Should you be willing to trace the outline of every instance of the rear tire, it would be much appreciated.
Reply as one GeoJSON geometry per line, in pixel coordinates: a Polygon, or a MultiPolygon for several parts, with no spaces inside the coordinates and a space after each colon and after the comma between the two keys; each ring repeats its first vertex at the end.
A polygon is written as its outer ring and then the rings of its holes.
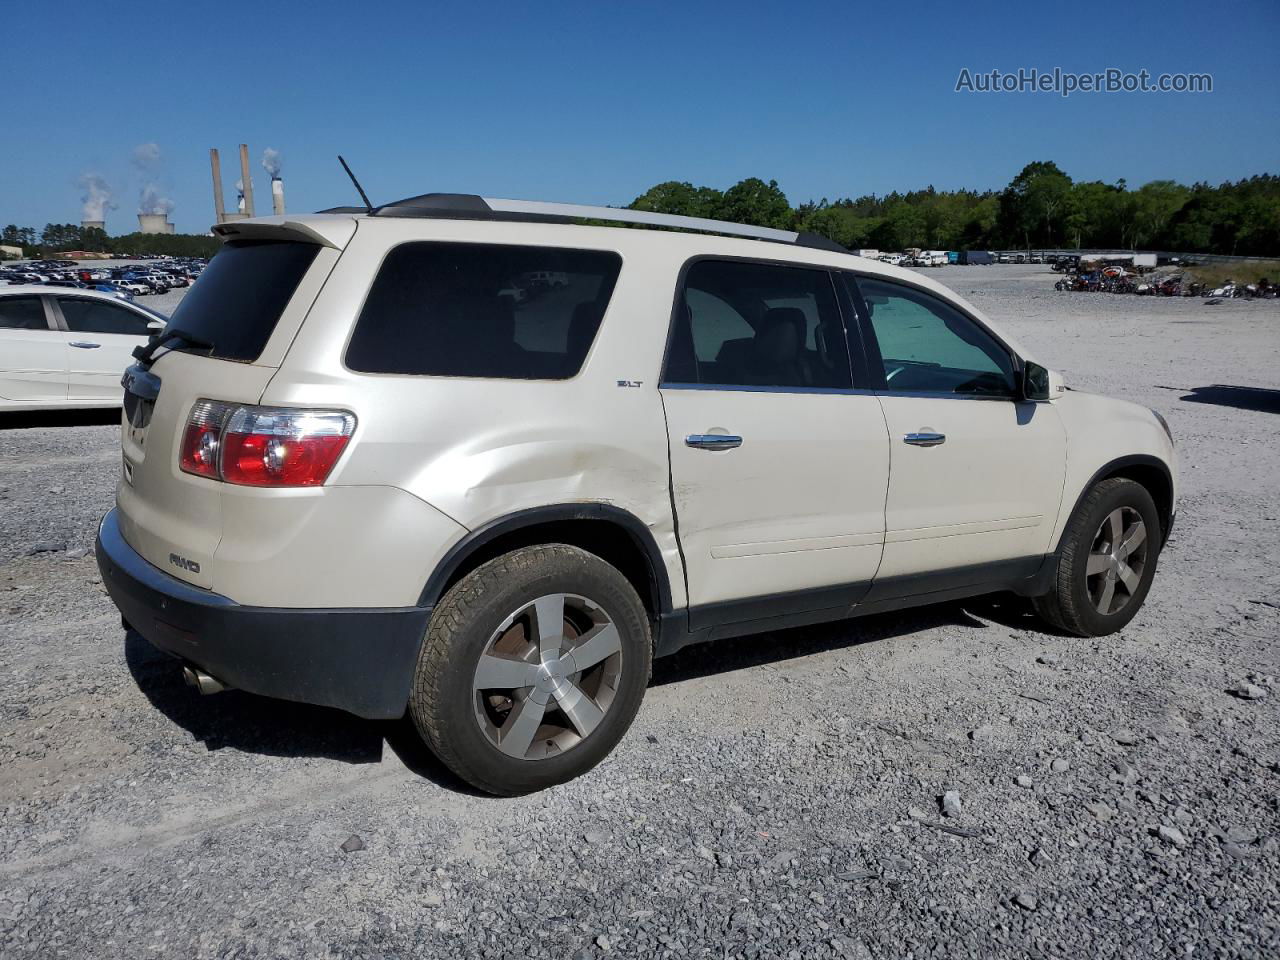
{"type": "Polygon", "coordinates": [[[620,572],[595,555],[569,545],[550,544],[519,549],[487,562],[457,582],[436,606],[419,655],[409,707],[415,727],[436,756],[459,777],[482,791],[508,797],[532,792],[581,776],[607,756],[626,732],[637,713],[650,676],[652,649],[648,614],[634,588],[620,572]]]}
{"type": "Polygon", "coordinates": [[[1095,485],[1078,505],[1063,534],[1055,583],[1048,593],[1032,600],[1037,614],[1055,628],[1080,636],[1101,636],[1115,633],[1127,625],[1141,608],[1154,577],[1159,551],[1163,541],[1158,511],[1149,492],[1141,484],[1125,478],[1110,478],[1095,485]]]}

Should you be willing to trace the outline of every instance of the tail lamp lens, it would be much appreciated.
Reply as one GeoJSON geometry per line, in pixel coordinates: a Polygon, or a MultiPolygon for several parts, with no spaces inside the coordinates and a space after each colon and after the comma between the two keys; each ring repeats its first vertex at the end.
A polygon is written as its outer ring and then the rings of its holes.
{"type": "Polygon", "coordinates": [[[257,486],[313,486],[322,484],[349,441],[355,422],[351,414],[338,412],[252,407],[239,407],[230,417],[223,433],[222,478],[229,483],[257,486]]]}
{"type": "Polygon", "coordinates": [[[215,479],[219,478],[218,461],[222,428],[233,407],[229,404],[207,400],[199,400],[193,407],[189,415],[180,453],[180,467],[185,472],[215,479]]]}
{"type": "Polygon", "coordinates": [[[270,487],[306,487],[322,485],[348,443],[355,426],[355,417],[348,412],[226,404],[201,400],[192,409],[182,447],[181,467],[185,471],[239,485],[270,487]],[[211,454],[212,469],[207,466],[211,454]]]}

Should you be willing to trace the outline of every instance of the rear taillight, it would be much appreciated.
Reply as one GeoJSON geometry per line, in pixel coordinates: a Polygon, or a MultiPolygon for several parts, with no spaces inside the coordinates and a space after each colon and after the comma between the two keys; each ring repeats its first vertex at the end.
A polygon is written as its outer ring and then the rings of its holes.
{"type": "Polygon", "coordinates": [[[193,407],[189,415],[180,453],[180,467],[186,472],[215,479],[219,477],[218,458],[222,428],[229,414],[236,408],[232,405],[210,400],[199,400],[193,407]]]}
{"type": "Polygon", "coordinates": [[[235,405],[201,399],[191,409],[181,449],[180,464],[182,471],[239,485],[274,487],[302,487],[322,485],[351,438],[355,425],[355,415],[341,411],[235,405]]]}

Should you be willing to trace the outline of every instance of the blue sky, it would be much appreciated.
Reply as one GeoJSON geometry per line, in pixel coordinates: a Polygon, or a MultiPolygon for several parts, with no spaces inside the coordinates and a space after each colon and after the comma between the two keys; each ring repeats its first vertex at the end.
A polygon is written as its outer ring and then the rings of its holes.
{"type": "Polygon", "coordinates": [[[593,203],[625,204],[656,182],[675,178],[723,188],[748,175],[776,179],[792,201],[920,188],[1000,188],[1029,160],[1053,159],[1075,179],[1219,181],[1280,170],[1280,4],[1273,0],[1229,4],[1179,3],[1099,4],[926,2],[656,3],[579,2],[499,3],[332,2],[108,4],[66,1],[3,6],[5,131],[0,149],[0,225],[79,221],[82,174],[102,175],[119,205],[107,218],[113,234],[134,229],[140,191],[152,180],[172,202],[179,231],[203,231],[214,219],[207,149],[220,147],[229,206],[234,202],[238,142],[251,145],[258,213],[269,208],[267,176],[258,162],[267,146],[281,151],[291,212],[356,201],[334,155],[344,153],[376,203],[434,190],[593,203]],[[1213,74],[1212,94],[957,94],[958,72],[1057,67],[1082,73],[1107,68],[1213,74]],[[146,175],[130,161],[137,145],[158,144],[160,162],[146,175]]]}

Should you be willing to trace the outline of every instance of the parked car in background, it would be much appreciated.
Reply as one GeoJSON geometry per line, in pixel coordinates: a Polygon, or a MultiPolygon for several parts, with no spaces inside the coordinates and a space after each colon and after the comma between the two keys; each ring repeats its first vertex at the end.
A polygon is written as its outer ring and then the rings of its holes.
{"type": "Polygon", "coordinates": [[[166,316],[123,301],[114,295],[87,289],[70,289],[32,285],[0,288],[0,410],[83,408],[120,406],[123,399],[122,374],[133,361],[132,351],[165,325],[166,316]]]}
{"type": "Polygon", "coordinates": [[[113,278],[102,282],[119,290],[123,290],[134,296],[141,296],[151,293],[151,288],[146,284],[136,280],[126,280],[113,278]]]}
{"type": "Polygon", "coordinates": [[[132,271],[124,274],[124,279],[144,285],[150,294],[160,294],[167,293],[170,288],[168,282],[159,274],[141,271],[132,271]]]}
{"type": "Polygon", "coordinates": [[[134,294],[122,286],[115,286],[109,281],[97,281],[90,288],[97,291],[111,294],[123,300],[132,302],[134,298],[134,294]]]}

